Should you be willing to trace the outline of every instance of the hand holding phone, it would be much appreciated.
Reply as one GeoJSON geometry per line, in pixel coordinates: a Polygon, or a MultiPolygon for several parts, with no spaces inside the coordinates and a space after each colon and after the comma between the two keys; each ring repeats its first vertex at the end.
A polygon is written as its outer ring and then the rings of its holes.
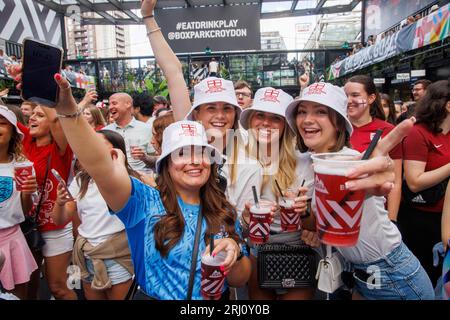
{"type": "Polygon", "coordinates": [[[59,174],[55,169],[51,169],[51,171],[52,173],[59,183],[60,184],[63,186],[64,190],[64,191],[68,196],[67,200],[74,200],[74,199],[72,195],[69,191],[65,182],[59,174]]]}
{"type": "Polygon", "coordinates": [[[61,71],[63,55],[63,49],[59,47],[29,38],[25,38],[23,42],[23,55],[22,78],[22,90],[21,94],[23,100],[27,100],[50,107],[54,107],[58,101],[59,88],[57,84],[54,80],[54,75],[61,71]]]}

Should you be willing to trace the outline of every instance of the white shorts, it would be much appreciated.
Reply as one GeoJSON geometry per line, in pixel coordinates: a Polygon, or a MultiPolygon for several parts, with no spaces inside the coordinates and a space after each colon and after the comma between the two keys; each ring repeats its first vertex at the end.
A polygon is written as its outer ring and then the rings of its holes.
{"type": "Polygon", "coordinates": [[[59,255],[73,250],[74,240],[72,230],[73,229],[72,222],[69,222],[63,229],[51,231],[42,232],[42,236],[45,241],[45,245],[43,246],[42,251],[44,257],[50,257],[59,255]]]}

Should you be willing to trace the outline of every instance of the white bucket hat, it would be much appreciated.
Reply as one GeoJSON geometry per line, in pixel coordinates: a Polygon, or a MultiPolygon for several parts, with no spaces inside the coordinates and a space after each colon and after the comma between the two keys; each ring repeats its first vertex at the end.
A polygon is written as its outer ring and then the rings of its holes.
{"type": "Polygon", "coordinates": [[[232,105],[236,108],[237,118],[238,120],[242,110],[238,104],[233,84],[233,82],[225,79],[214,77],[209,77],[194,86],[194,102],[192,108],[186,116],[186,120],[194,120],[193,115],[193,111],[199,106],[207,103],[222,102],[227,103],[232,105]]]}
{"type": "Polygon", "coordinates": [[[255,94],[252,106],[242,111],[240,118],[240,123],[244,129],[248,130],[250,117],[252,111],[261,111],[275,114],[281,116],[285,119],[285,113],[288,106],[293,100],[291,96],[282,90],[280,89],[275,89],[271,87],[266,87],[258,90],[255,94]]]}
{"type": "Polygon", "coordinates": [[[2,116],[15,127],[16,131],[19,135],[21,140],[23,140],[24,136],[24,135],[18,127],[17,124],[17,118],[15,114],[5,106],[1,105],[0,106],[0,115],[2,116]]]}
{"type": "Polygon", "coordinates": [[[209,144],[208,143],[206,132],[204,128],[199,122],[184,120],[170,124],[163,132],[162,151],[160,156],[156,162],[156,172],[160,172],[160,165],[162,161],[174,151],[185,146],[199,146],[204,147],[208,150],[209,154],[214,154],[213,160],[217,163],[221,163],[224,158],[221,152],[217,149],[209,144]]]}
{"type": "Polygon", "coordinates": [[[304,89],[301,97],[290,103],[286,111],[286,119],[289,125],[294,132],[297,132],[296,121],[297,108],[300,102],[305,101],[315,102],[326,106],[334,110],[344,118],[347,131],[351,137],[353,130],[353,128],[351,123],[347,117],[347,97],[343,89],[329,83],[319,82],[311,85],[304,89]]]}

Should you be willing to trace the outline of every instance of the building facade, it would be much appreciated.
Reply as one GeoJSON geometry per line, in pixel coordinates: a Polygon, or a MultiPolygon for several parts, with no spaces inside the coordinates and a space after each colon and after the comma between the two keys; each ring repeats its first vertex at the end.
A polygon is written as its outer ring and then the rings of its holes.
{"type": "MultiPolygon", "coordinates": [[[[66,17],[67,59],[74,59],[103,58],[124,57],[130,55],[129,45],[130,43],[129,26],[123,25],[82,25],[77,21],[66,17]]],[[[84,18],[94,18],[94,13],[83,13],[84,18]]],[[[115,12],[113,16],[118,17],[123,13],[115,12]]]]}

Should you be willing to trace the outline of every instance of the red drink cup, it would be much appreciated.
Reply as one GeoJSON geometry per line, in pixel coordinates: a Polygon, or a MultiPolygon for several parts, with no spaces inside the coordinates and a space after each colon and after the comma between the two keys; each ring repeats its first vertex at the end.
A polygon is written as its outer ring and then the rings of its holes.
{"type": "Polygon", "coordinates": [[[33,163],[31,162],[25,161],[27,162],[16,162],[14,165],[16,188],[17,191],[22,191],[23,189],[23,184],[27,179],[28,177],[33,175],[33,163]]]}
{"type": "Polygon", "coordinates": [[[356,245],[359,236],[361,219],[363,211],[365,195],[365,191],[350,191],[345,189],[345,184],[349,179],[345,177],[348,170],[357,165],[365,162],[365,160],[354,160],[353,156],[329,153],[313,155],[315,178],[315,201],[317,210],[316,215],[316,224],[319,238],[321,242],[333,246],[348,247],[356,245]]]}
{"type": "Polygon", "coordinates": [[[210,256],[208,252],[202,256],[201,263],[201,294],[205,300],[219,300],[221,297],[224,284],[225,278],[224,272],[220,269],[224,262],[226,257],[226,252],[220,252],[214,257],[210,256]]]}
{"type": "Polygon", "coordinates": [[[301,225],[300,213],[294,211],[293,204],[294,206],[294,199],[283,198],[280,202],[280,211],[281,229],[284,231],[292,232],[296,231],[300,229],[301,225]]]}
{"type": "Polygon", "coordinates": [[[259,200],[259,207],[253,204],[250,209],[249,235],[251,242],[255,244],[263,244],[267,242],[269,238],[270,232],[270,217],[271,209],[274,204],[272,202],[265,200],[259,200]]]}

